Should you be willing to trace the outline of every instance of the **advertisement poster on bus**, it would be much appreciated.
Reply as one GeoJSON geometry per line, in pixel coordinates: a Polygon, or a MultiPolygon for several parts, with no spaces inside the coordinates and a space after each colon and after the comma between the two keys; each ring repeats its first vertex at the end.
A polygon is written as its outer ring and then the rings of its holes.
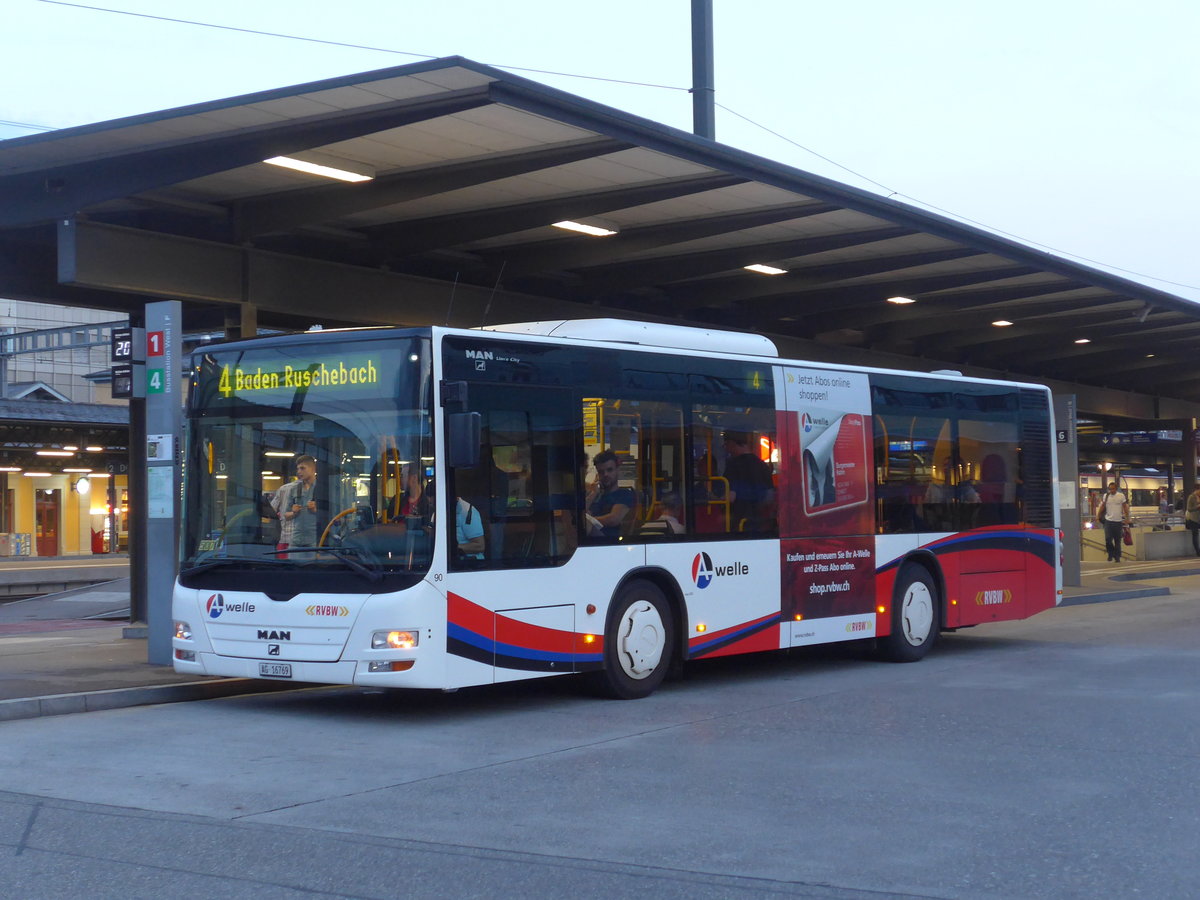
{"type": "Polygon", "coordinates": [[[832,617],[860,617],[874,610],[874,545],[872,424],[867,374],[786,367],[778,379],[782,465],[779,486],[779,511],[782,563],[782,610],[785,620],[802,621],[832,617]]]}

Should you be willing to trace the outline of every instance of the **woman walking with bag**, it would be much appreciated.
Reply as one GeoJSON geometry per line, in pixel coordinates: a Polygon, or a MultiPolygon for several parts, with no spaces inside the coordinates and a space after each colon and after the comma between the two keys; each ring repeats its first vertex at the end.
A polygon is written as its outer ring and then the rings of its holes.
{"type": "Polygon", "coordinates": [[[1192,544],[1196,555],[1200,557],[1200,485],[1197,485],[1193,493],[1188,496],[1186,503],[1185,526],[1191,533],[1192,544]]]}

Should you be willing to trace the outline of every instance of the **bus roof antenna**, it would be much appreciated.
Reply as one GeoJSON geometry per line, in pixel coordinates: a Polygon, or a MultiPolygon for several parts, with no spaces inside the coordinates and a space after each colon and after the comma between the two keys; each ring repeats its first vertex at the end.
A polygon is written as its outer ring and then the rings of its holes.
{"type": "Polygon", "coordinates": [[[479,326],[481,328],[486,324],[486,320],[495,294],[500,284],[507,260],[503,259],[501,264],[496,281],[490,294],[479,326]]]}
{"type": "Polygon", "coordinates": [[[451,324],[451,316],[454,299],[460,273],[456,271],[447,308],[446,320],[445,324],[448,328],[451,324]]]}

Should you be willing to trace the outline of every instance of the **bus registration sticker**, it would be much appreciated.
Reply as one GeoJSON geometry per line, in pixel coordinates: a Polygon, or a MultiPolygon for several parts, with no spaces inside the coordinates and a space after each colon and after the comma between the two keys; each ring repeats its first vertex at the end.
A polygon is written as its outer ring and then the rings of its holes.
{"type": "Polygon", "coordinates": [[[259,675],[263,677],[292,678],[292,668],[290,664],[286,663],[281,663],[259,662],[259,675]]]}

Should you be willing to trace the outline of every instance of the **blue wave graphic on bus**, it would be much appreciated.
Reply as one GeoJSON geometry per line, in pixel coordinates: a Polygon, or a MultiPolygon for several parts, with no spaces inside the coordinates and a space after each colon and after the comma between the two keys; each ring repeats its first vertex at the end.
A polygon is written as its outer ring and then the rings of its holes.
{"type": "Polygon", "coordinates": [[[457,655],[500,667],[535,671],[564,672],[578,671],[584,668],[592,668],[602,661],[602,654],[577,654],[543,650],[500,642],[457,624],[449,623],[447,633],[448,650],[457,655]]]}

